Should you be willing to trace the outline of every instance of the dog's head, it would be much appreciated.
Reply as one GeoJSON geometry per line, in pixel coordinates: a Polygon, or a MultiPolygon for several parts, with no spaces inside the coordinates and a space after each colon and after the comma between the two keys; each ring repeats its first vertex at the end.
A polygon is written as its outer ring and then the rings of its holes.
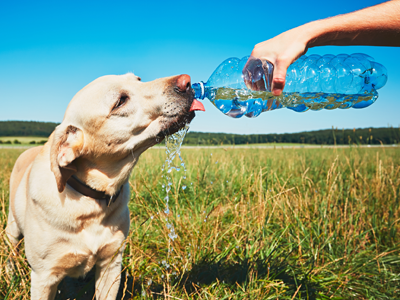
{"type": "MultiPolygon", "coordinates": [[[[140,78],[131,73],[124,75],[113,75],[101,77],[93,81],[76,94],[68,106],[63,121],[56,129],[49,141],[51,145],[51,169],[55,175],[59,192],[64,190],[66,182],[71,175],[78,172],[82,180],[91,181],[101,180],[102,175],[108,178],[116,178],[116,185],[127,179],[140,154],[147,149],[163,139],[165,135],[174,133],[192,120],[195,115],[193,107],[196,102],[193,97],[189,75],[182,75],[159,79],[149,82],[141,82],[140,78]]],[[[109,187],[99,188],[112,194],[115,187],[109,187]]],[[[95,187],[99,184],[92,182],[95,187]]]]}

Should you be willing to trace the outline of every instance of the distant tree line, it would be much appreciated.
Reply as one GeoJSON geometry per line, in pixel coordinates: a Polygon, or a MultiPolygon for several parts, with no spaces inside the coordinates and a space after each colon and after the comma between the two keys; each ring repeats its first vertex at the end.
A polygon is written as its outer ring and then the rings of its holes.
{"type": "MultiPolygon", "coordinates": [[[[0,145],[5,144],[3,145],[8,145],[12,144],[17,145],[23,144],[17,139],[13,140],[15,141],[8,140],[2,141],[4,140],[0,140],[0,145]]],[[[36,144],[41,145],[45,144],[48,141],[46,140],[41,140],[39,141],[30,141],[29,144],[34,145],[36,144]]]]}
{"type": "MultiPolygon", "coordinates": [[[[222,133],[189,132],[185,138],[182,144],[191,145],[230,145],[270,143],[294,143],[326,145],[332,145],[336,144],[340,145],[355,144],[396,144],[400,143],[400,128],[387,127],[387,128],[340,129],[335,128],[323,130],[295,133],[273,134],[253,134],[245,135],[222,133]]],[[[26,121],[0,121],[0,136],[37,136],[48,137],[59,123],[26,121]]]]}
{"type": "Polygon", "coordinates": [[[49,136],[58,124],[59,123],[46,122],[24,121],[0,121],[0,136],[30,136],[45,137],[49,137],[49,136]]]}
{"type": "Polygon", "coordinates": [[[273,134],[253,134],[245,135],[221,133],[213,133],[189,132],[182,143],[190,145],[222,145],[220,144],[230,145],[270,143],[295,143],[326,145],[371,144],[396,144],[400,143],[400,128],[388,127],[390,128],[375,128],[353,129],[332,129],[295,133],[273,134]]]}

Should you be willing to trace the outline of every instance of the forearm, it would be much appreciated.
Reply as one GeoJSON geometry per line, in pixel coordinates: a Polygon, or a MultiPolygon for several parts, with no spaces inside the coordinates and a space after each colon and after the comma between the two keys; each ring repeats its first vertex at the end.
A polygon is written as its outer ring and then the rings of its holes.
{"type": "Polygon", "coordinates": [[[306,24],[295,29],[304,38],[307,48],[326,45],[360,45],[383,46],[400,46],[400,0],[394,0],[351,13],[317,21],[306,24]]]}
{"type": "Polygon", "coordinates": [[[273,38],[260,43],[255,46],[251,54],[254,57],[270,61],[274,66],[272,90],[274,95],[280,95],[284,87],[287,68],[300,56],[306,52],[308,48],[327,45],[360,45],[383,46],[400,46],[400,0],[394,0],[351,13],[308,23],[285,32],[273,38]]]}

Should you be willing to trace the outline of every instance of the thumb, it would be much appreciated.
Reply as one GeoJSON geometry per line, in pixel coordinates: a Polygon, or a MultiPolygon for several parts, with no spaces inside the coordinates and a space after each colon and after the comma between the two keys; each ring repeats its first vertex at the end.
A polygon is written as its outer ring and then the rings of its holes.
{"type": "Polygon", "coordinates": [[[282,95],[281,94],[285,85],[286,73],[288,68],[290,64],[287,63],[282,61],[277,60],[276,63],[273,74],[272,87],[272,94],[276,96],[282,95]]]}

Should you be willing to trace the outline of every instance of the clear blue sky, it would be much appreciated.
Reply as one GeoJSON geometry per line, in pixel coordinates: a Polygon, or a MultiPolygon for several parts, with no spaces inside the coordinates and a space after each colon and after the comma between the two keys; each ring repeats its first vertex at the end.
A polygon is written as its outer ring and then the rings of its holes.
{"type": "MultiPolygon", "coordinates": [[[[191,75],[193,82],[207,79],[220,62],[229,57],[242,57],[249,54],[255,44],[279,34],[284,31],[310,21],[349,12],[382,2],[369,0],[341,1],[151,1],[0,1],[0,120],[29,120],[61,122],[65,110],[71,98],[85,85],[99,76],[110,74],[122,74],[132,71],[147,82],[161,77],[185,73],[191,75]]],[[[322,47],[311,49],[308,53],[331,54],[363,52],[368,54],[387,67],[389,76],[387,85],[379,91],[380,96],[376,103],[368,108],[359,110],[354,109],[298,113],[285,109],[264,113],[255,119],[232,119],[223,115],[205,99],[206,113],[199,112],[191,127],[191,131],[245,133],[271,133],[294,132],[335,127],[341,128],[395,126],[400,126],[400,48],[380,47],[322,47]]]]}

